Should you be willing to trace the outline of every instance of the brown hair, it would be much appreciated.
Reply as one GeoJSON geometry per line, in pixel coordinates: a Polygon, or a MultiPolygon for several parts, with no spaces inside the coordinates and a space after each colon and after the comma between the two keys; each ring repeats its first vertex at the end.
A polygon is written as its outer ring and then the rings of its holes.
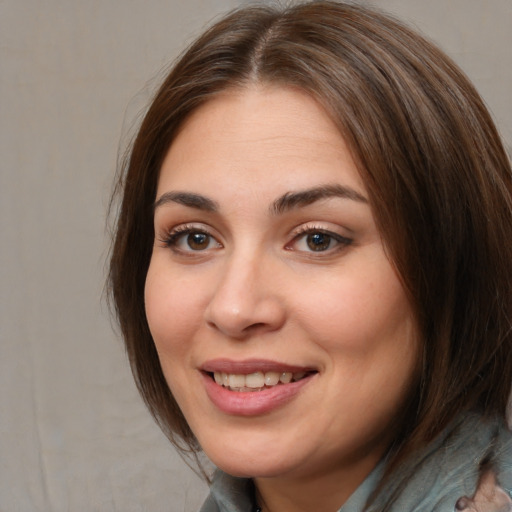
{"type": "Polygon", "coordinates": [[[144,307],[144,286],[153,244],[153,206],[160,166],[179,128],[193,110],[223,90],[258,82],[297,87],[315,98],[334,119],[353,154],[365,183],[376,219],[390,257],[411,300],[422,337],[418,383],[398,423],[394,464],[429,441],[462,411],[477,410],[485,415],[504,415],[512,381],[512,181],[510,163],[492,121],[478,93],[454,63],[433,45],[389,16],[364,7],[334,2],[311,2],[280,10],[267,7],[247,7],[229,14],[200,37],[178,61],[158,91],[142,123],[123,167],[118,187],[122,197],[110,267],[109,285],[136,383],[150,411],[173,443],[194,453],[199,448],[166,383],[148,327],[144,307]]]}

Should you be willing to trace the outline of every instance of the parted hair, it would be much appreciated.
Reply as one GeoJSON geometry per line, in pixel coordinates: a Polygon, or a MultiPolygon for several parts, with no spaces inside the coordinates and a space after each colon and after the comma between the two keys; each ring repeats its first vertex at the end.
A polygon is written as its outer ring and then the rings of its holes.
{"type": "Polygon", "coordinates": [[[474,409],[487,416],[505,415],[512,379],[512,179],[510,162],[491,118],[480,96],[460,69],[437,47],[387,14],[359,5],[319,0],[286,7],[250,6],[234,11],[213,25],[180,57],[158,90],[120,167],[113,203],[117,205],[109,277],[110,299],[118,319],[137,386],[154,418],[172,442],[182,450],[196,454],[200,449],[165,380],[147,322],[144,305],[144,288],[154,240],[153,207],[161,164],[184,120],[198,107],[224,91],[260,83],[300,89],[313,97],[336,123],[351,152],[366,187],[370,203],[388,255],[410,299],[420,333],[417,380],[397,420],[390,469],[434,438],[460,413],[474,409]]]}

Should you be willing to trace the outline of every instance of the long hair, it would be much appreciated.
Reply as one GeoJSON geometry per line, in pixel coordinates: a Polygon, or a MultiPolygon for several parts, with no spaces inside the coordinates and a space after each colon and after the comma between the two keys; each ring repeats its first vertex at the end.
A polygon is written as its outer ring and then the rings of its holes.
{"type": "Polygon", "coordinates": [[[352,154],[364,183],[390,260],[395,267],[412,304],[421,337],[418,384],[412,391],[397,422],[391,469],[438,434],[461,412],[475,409],[484,415],[505,415],[512,378],[512,180],[510,163],[490,116],[477,92],[457,66],[435,46],[391,17],[374,10],[350,4],[319,1],[286,8],[248,7],[232,12],[203,34],[176,63],[153,99],[120,172],[118,191],[121,199],[110,265],[109,287],[137,386],[154,418],[174,444],[195,454],[199,447],[163,376],[144,310],[144,286],[154,239],[152,211],[161,164],[184,120],[201,105],[223,91],[259,83],[298,88],[316,99],[336,123],[352,154]]]}

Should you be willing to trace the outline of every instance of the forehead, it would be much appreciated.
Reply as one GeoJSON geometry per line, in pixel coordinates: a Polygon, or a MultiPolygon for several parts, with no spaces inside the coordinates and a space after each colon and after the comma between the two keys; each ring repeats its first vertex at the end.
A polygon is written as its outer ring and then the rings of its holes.
{"type": "Polygon", "coordinates": [[[230,180],[234,186],[252,183],[279,182],[285,187],[292,188],[314,186],[320,182],[342,182],[357,189],[364,195],[364,187],[349,150],[336,125],[317,101],[305,93],[296,89],[259,85],[241,89],[233,89],[223,92],[194,111],[184,123],[169,150],[162,166],[158,188],[161,193],[170,188],[215,186],[219,179],[230,180]]]}

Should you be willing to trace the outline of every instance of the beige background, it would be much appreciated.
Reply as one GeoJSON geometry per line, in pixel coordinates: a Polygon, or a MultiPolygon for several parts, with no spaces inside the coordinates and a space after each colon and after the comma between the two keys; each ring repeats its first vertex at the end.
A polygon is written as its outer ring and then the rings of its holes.
{"type": "MultiPolygon", "coordinates": [[[[162,73],[162,68],[215,16],[240,3],[234,0],[104,0],[0,0],[0,149],[1,159],[0,182],[1,309],[0,326],[0,512],[69,511],[195,511],[207,490],[183,464],[151,421],[134,389],[120,341],[112,332],[106,310],[101,301],[107,245],[104,219],[120,138],[126,137],[162,73]]],[[[377,0],[373,2],[409,20],[439,43],[469,74],[487,101],[510,148],[512,140],[512,0],[377,0]]]]}

